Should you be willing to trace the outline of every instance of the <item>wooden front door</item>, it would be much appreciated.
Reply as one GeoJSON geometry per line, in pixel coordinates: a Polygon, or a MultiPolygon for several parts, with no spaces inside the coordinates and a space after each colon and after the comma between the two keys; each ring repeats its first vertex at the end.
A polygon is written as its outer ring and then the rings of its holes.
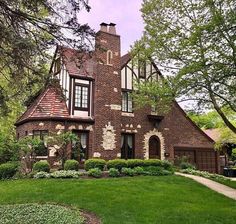
{"type": "Polygon", "coordinates": [[[149,140],[149,159],[160,159],[160,139],[156,136],[152,136],[149,140]]]}

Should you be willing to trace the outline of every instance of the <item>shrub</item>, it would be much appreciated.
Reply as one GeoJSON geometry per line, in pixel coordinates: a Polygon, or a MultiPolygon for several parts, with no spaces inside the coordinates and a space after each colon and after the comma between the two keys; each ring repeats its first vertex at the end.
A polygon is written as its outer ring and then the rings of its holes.
{"type": "Polygon", "coordinates": [[[91,168],[93,169],[89,169],[88,174],[90,176],[98,178],[102,176],[102,171],[98,168],[91,168]]]}
{"type": "Polygon", "coordinates": [[[158,159],[150,159],[148,160],[144,160],[143,166],[145,167],[152,166],[157,166],[162,167],[163,165],[162,161],[158,159]]]}
{"type": "Polygon", "coordinates": [[[231,157],[233,161],[236,161],[236,148],[235,148],[231,150],[233,151],[232,152],[231,157]]]}
{"type": "Polygon", "coordinates": [[[170,161],[166,160],[162,160],[162,166],[164,169],[172,172],[174,168],[173,169],[173,165],[170,161]]]}
{"type": "Polygon", "coordinates": [[[16,173],[18,169],[19,164],[16,162],[10,162],[2,164],[0,166],[0,179],[7,179],[13,177],[16,173]]]}
{"type": "Polygon", "coordinates": [[[37,179],[46,178],[50,178],[50,174],[46,172],[42,171],[40,172],[39,172],[35,174],[34,174],[33,178],[37,179]]]}
{"type": "Polygon", "coordinates": [[[144,160],[138,159],[131,159],[127,160],[127,166],[128,168],[141,167],[144,165],[144,160]]]}
{"type": "Polygon", "coordinates": [[[179,163],[181,164],[179,165],[181,169],[195,169],[195,166],[190,163],[186,162],[181,162],[183,163],[179,163]]]}
{"type": "Polygon", "coordinates": [[[134,170],[130,168],[123,167],[121,170],[121,173],[124,175],[130,176],[134,176],[136,174],[134,170]]]}
{"type": "Polygon", "coordinates": [[[81,174],[77,171],[71,170],[59,170],[61,171],[56,171],[52,173],[51,172],[51,177],[54,178],[79,178],[81,174]]]}
{"type": "Polygon", "coordinates": [[[64,165],[64,169],[67,170],[73,170],[78,171],[79,166],[79,162],[75,160],[66,160],[65,164],[64,165]]]}
{"type": "Polygon", "coordinates": [[[123,159],[115,159],[113,160],[109,160],[107,163],[107,167],[108,169],[113,168],[118,169],[120,172],[122,168],[127,167],[127,161],[123,159]]]}
{"type": "Polygon", "coordinates": [[[50,171],[50,167],[48,162],[44,160],[40,160],[42,161],[37,161],[39,162],[34,163],[33,167],[33,171],[39,172],[41,171],[45,172],[49,172],[50,171]]]}
{"type": "Polygon", "coordinates": [[[85,170],[87,171],[94,168],[97,168],[101,170],[104,170],[105,164],[106,166],[106,161],[102,159],[89,159],[85,161],[85,170]]]}
{"type": "Polygon", "coordinates": [[[144,169],[141,167],[136,167],[132,169],[134,170],[132,171],[134,171],[136,175],[140,175],[144,174],[144,169]]]}
{"type": "Polygon", "coordinates": [[[144,167],[145,174],[147,175],[156,176],[160,176],[164,175],[163,170],[164,172],[164,168],[159,166],[147,166],[149,167],[144,167]]]}
{"type": "Polygon", "coordinates": [[[114,168],[110,168],[108,172],[109,172],[109,176],[112,177],[118,177],[120,174],[119,170],[114,168]]]}

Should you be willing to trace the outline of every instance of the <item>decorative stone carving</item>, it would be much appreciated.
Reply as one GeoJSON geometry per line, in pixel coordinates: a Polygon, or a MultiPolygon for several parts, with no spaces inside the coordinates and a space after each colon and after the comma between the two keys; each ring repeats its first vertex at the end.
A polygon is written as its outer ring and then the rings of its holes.
{"type": "Polygon", "coordinates": [[[93,129],[92,125],[90,125],[86,127],[86,130],[93,131],[93,129]]]}
{"type": "Polygon", "coordinates": [[[129,126],[129,124],[125,124],[127,125],[124,127],[128,128],[129,126]]]}
{"type": "Polygon", "coordinates": [[[118,75],[118,73],[119,72],[115,71],[112,73],[118,75]]]}
{"type": "Polygon", "coordinates": [[[121,153],[117,153],[117,158],[121,158],[121,153]]]}
{"type": "Polygon", "coordinates": [[[93,155],[94,158],[100,158],[101,156],[102,155],[98,152],[94,152],[93,155]]]}
{"type": "Polygon", "coordinates": [[[44,124],[45,123],[41,122],[40,121],[39,126],[44,126],[44,124]]]}
{"type": "Polygon", "coordinates": [[[79,130],[83,130],[83,126],[81,125],[79,125],[78,128],[79,130]]]}
{"type": "Polygon", "coordinates": [[[54,157],[57,150],[58,149],[54,146],[50,147],[49,148],[49,157],[54,157]]]}
{"type": "Polygon", "coordinates": [[[109,121],[105,128],[103,128],[103,137],[102,146],[104,150],[114,150],[115,148],[115,134],[116,136],[114,128],[109,121]]]}
{"type": "Polygon", "coordinates": [[[130,124],[130,128],[133,128],[133,126],[134,125],[130,124]]]}
{"type": "Polygon", "coordinates": [[[118,92],[118,89],[116,88],[113,89],[114,92],[118,92]]]}
{"type": "Polygon", "coordinates": [[[140,124],[136,126],[138,127],[136,128],[139,128],[140,130],[141,126],[140,124]]]}
{"type": "Polygon", "coordinates": [[[155,128],[151,131],[147,132],[144,136],[144,157],[145,159],[149,159],[149,140],[151,136],[157,136],[160,140],[160,155],[162,161],[165,157],[164,155],[165,151],[165,147],[164,138],[161,132],[160,132],[155,128]]]}
{"type": "Polygon", "coordinates": [[[76,129],[75,126],[76,125],[72,125],[67,129],[71,130],[76,129]]]}
{"type": "Polygon", "coordinates": [[[65,129],[65,126],[61,125],[62,124],[57,124],[55,128],[57,130],[61,130],[65,129]]]}

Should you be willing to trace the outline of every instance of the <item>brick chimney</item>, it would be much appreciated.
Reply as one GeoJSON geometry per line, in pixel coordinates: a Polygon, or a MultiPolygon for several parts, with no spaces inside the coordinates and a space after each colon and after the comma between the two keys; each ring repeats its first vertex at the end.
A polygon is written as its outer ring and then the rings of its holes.
{"type": "Polygon", "coordinates": [[[114,23],[112,23],[108,24],[103,22],[103,23],[100,24],[100,31],[105,32],[116,35],[116,26],[115,28],[116,24],[114,23]]]}

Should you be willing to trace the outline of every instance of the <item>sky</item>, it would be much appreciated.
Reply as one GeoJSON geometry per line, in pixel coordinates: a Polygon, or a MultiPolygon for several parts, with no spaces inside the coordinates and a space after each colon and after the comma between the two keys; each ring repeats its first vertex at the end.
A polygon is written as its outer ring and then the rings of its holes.
{"type": "Polygon", "coordinates": [[[90,12],[86,12],[85,10],[81,11],[78,16],[79,22],[82,24],[88,23],[89,26],[97,32],[100,28],[100,23],[104,22],[109,24],[111,22],[116,24],[116,30],[117,34],[121,36],[121,51],[122,55],[128,52],[132,44],[141,37],[144,27],[140,11],[142,0],[89,0],[89,4],[91,8],[90,12]]]}

